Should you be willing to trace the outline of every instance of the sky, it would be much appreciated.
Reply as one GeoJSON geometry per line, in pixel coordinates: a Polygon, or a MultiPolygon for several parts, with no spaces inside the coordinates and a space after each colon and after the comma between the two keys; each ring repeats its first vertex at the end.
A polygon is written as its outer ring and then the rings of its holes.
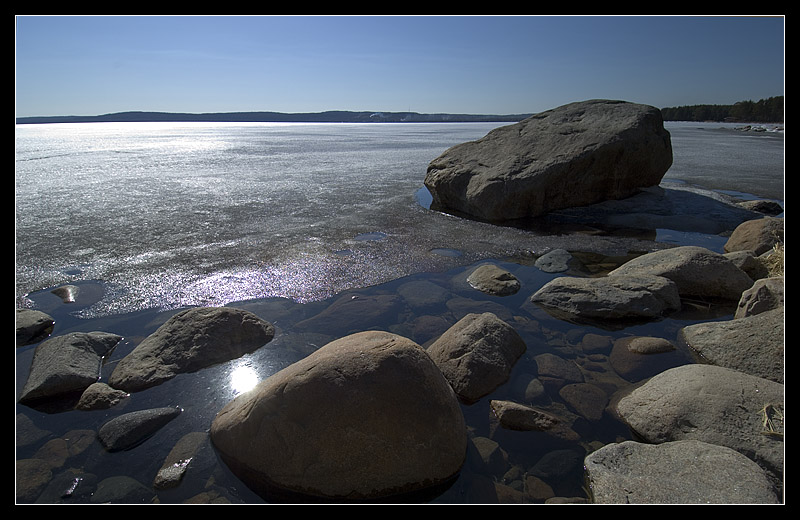
{"type": "Polygon", "coordinates": [[[333,110],[487,114],[528,114],[587,99],[616,99],[662,107],[701,104],[729,104],[785,94],[785,16],[180,16],[16,16],[15,44],[16,84],[16,116],[96,115],[127,111],[152,111],[197,113],[249,111],[314,112],[333,110]]]}

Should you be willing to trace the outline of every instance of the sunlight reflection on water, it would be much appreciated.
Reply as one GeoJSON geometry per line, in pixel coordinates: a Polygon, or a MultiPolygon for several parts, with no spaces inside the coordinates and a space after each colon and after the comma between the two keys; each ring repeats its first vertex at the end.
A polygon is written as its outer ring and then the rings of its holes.
{"type": "Polygon", "coordinates": [[[230,384],[235,396],[242,394],[251,390],[259,383],[259,376],[255,369],[248,363],[246,363],[235,366],[230,373],[230,384]]]}

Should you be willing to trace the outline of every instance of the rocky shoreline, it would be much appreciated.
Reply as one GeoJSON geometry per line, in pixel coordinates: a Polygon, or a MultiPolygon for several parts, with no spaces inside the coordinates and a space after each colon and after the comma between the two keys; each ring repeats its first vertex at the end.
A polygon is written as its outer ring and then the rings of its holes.
{"type": "MultiPolygon", "coordinates": [[[[182,309],[118,355],[123,336],[107,330],[58,332],[51,317],[37,310],[17,309],[17,347],[37,344],[17,403],[41,413],[109,411],[101,424],[50,438],[25,413],[18,413],[18,444],[39,446],[31,457],[17,459],[17,502],[156,503],[187,484],[186,475],[197,466],[224,467],[262,500],[273,502],[662,503],[782,503],[784,499],[784,341],[783,222],[782,209],[764,201],[742,204],[659,183],[672,161],[670,139],[656,108],[616,101],[591,100],[548,111],[449,150],[430,164],[426,181],[438,209],[473,219],[603,239],[605,233],[665,229],[728,237],[722,253],[700,245],[650,243],[653,249],[611,258],[589,251],[548,250],[526,257],[527,264],[495,261],[479,262],[444,278],[401,279],[393,289],[349,292],[319,306],[302,307],[279,301],[182,309]],[[177,393],[194,407],[154,405],[124,414],[125,404],[179,381],[198,379],[215,367],[263,352],[291,350],[297,359],[226,402],[196,402],[197,396],[177,393]],[[199,430],[185,431],[146,485],[125,474],[98,479],[104,460],[134,450],[186,416],[210,413],[199,430]],[[78,469],[77,456],[94,449],[88,469],[78,469]],[[648,328],[663,321],[673,329],[648,328]]],[[[187,502],[222,503],[234,501],[212,470],[187,502]]],[[[63,286],[52,291],[69,306],[81,298],[77,286],[63,286]]]]}
{"type": "MultiPolygon", "coordinates": [[[[735,305],[735,317],[687,326],[679,333],[680,344],[658,337],[626,337],[613,341],[601,335],[587,334],[579,342],[591,363],[607,359],[618,376],[637,383],[609,395],[607,383],[591,379],[594,370],[537,350],[517,333],[535,324],[486,305],[465,308],[460,319],[421,345],[397,333],[372,330],[346,334],[271,377],[221,410],[207,432],[193,434],[192,451],[208,441],[236,475],[263,496],[288,501],[414,501],[448,488],[460,473],[471,473],[467,460],[482,460],[482,470],[498,475],[492,486],[470,490],[482,502],[666,503],[782,502],[783,462],[783,278],[773,265],[782,265],[782,219],[767,217],[743,223],[731,234],[724,255],[693,246],[680,246],[640,256],[601,276],[558,276],[525,300],[536,309],[579,323],[607,317],[606,322],[653,320],[676,311],[682,300],[735,305]],[[509,432],[536,432],[556,439],[577,440],[575,417],[590,421],[612,413],[639,438],[593,447],[576,460],[574,451],[552,453],[557,467],[583,465],[590,495],[561,497],[546,483],[556,470],[535,466],[523,471],[505,461],[509,456],[493,437],[468,433],[460,407],[479,401],[504,384],[521,388],[520,399],[490,399],[496,440],[509,432]],[[537,374],[511,376],[520,356],[534,356],[537,374]],[[565,415],[555,412],[545,395],[557,394],[572,410],[565,415]],[[656,358],[666,360],[667,369],[652,373],[656,358]],[[552,289],[568,281],[579,284],[552,289]]],[[[54,323],[37,310],[17,310],[17,345],[40,341],[19,403],[37,407],[71,406],[78,410],[111,409],[143,389],[156,386],[179,373],[192,373],[268,344],[276,333],[273,325],[246,310],[227,308],[190,309],[174,316],[119,363],[107,383],[97,380],[98,366],[121,337],[105,332],[73,333],[44,340],[54,323]]],[[[139,445],[180,414],[180,408],[168,407],[123,414],[81,437],[84,443],[96,438],[109,453],[139,445]]],[[[297,327],[312,330],[346,324],[347,317],[386,312],[398,303],[399,294],[342,300],[297,327]]],[[[481,265],[464,273],[467,286],[502,299],[521,290],[515,275],[495,265],[481,265]]],[[[41,458],[18,460],[18,501],[41,500],[53,474],[41,458]]],[[[191,454],[180,463],[164,464],[148,496],[180,484],[191,454]]],[[[440,298],[434,284],[414,283],[398,292],[418,305],[440,298]]],[[[566,251],[539,258],[538,269],[565,273],[573,259],[566,251]]],[[[91,501],[106,496],[110,492],[95,488],[91,501]]]]}

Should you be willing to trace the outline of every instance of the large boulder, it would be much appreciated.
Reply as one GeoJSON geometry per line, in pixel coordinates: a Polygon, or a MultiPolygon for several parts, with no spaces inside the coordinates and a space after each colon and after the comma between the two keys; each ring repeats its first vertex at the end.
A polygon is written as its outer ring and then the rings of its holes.
{"type": "Polygon", "coordinates": [[[657,186],[672,163],[671,135],[664,128],[660,111],[652,106],[609,100],[590,100],[569,104],[537,114],[518,123],[497,128],[478,140],[457,145],[447,150],[428,165],[425,184],[432,196],[432,209],[492,222],[499,222],[539,216],[558,209],[591,204],[605,200],[629,197],[644,187],[657,186]]]}
{"type": "Polygon", "coordinates": [[[617,413],[644,442],[659,443],[683,440],[695,440],[732,448],[758,463],[763,468],[777,478],[783,473],[784,446],[783,436],[784,432],[783,414],[784,385],[728,368],[701,364],[690,364],[667,370],[653,377],[620,400],[616,406],[617,413]]]}
{"type": "Polygon", "coordinates": [[[427,352],[442,372],[460,398],[467,403],[475,402],[508,380],[514,365],[527,348],[525,343],[513,327],[490,312],[468,314],[447,330],[444,334],[428,347],[427,352]]]}
{"type": "Polygon", "coordinates": [[[678,333],[678,338],[695,352],[704,362],[733,369],[780,383],[784,383],[785,331],[785,318],[784,307],[781,307],[750,316],[724,321],[701,322],[682,328],[678,333]]]}
{"type": "Polygon", "coordinates": [[[779,502],[769,480],[762,469],[750,459],[729,448],[692,440],[683,440],[654,445],[628,441],[609,444],[587,456],[585,460],[587,479],[594,503],[605,504],[772,504],[779,502]]]}
{"type": "Polygon", "coordinates": [[[466,456],[467,442],[465,421],[455,394],[425,351],[411,340],[387,332],[369,331],[340,338],[264,380],[254,389],[235,398],[218,413],[211,425],[211,440],[229,468],[253,490],[272,501],[289,500],[379,500],[406,493],[420,493],[449,484],[460,471],[466,456]]]}
{"type": "Polygon", "coordinates": [[[112,387],[130,392],[138,391],[163,383],[180,373],[191,372],[219,363],[231,360],[253,351],[272,340],[274,336],[274,326],[248,311],[226,307],[204,307],[186,310],[174,315],[119,362],[109,378],[108,384],[112,387]]]}

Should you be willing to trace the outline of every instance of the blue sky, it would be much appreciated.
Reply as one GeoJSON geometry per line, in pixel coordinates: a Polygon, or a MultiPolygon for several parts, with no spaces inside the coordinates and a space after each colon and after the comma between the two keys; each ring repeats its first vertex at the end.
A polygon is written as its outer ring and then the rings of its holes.
{"type": "Polygon", "coordinates": [[[594,98],[621,99],[660,107],[697,104],[726,104],[784,94],[785,22],[784,17],[549,16],[353,16],[147,17],[16,16],[16,116],[93,115],[124,111],[209,112],[255,111],[310,112],[329,110],[412,111],[426,113],[514,114],[538,112],[570,102],[594,98]]]}

